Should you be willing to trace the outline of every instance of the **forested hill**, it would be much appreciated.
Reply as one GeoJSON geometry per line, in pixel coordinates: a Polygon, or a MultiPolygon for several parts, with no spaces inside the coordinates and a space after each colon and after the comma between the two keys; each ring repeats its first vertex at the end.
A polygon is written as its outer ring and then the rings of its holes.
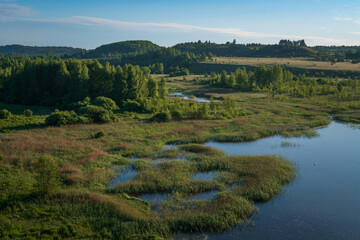
{"type": "Polygon", "coordinates": [[[112,43],[104,45],[101,46],[93,50],[89,50],[89,51],[83,54],[78,56],[78,57],[83,58],[99,58],[114,57],[129,54],[136,54],[136,55],[158,50],[163,48],[149,41],[137,40],[139,41],[125,41],[112,43]]]}
{"type": "Polygon", "coordinates": [[[80,52],[84,50],[79,48],[65,47],[53,47],[48,46],[44,47],[31,46],[15,45],[16,44],[12,45],[0,46],[0,53],[5,54],[9,54],[30,55],[44,55],[49,54],[62,55],[67,54],[72,55],[80,52]]]}
{"type": "Polygon", "coordinates": [[[211,53],[217,56],[232,57],[314,57],[317,53],[317,51],[307,47],[303,40],[291,42],[293,41],[282,40],[277,44],[272,45],[254,44],[236,44],[235,39],[232,43],[228,42],[224,44],[220,44],[212,43],[210,41],[200,42],[202,41],[195,42],[181,43],[172,47],[178,50],[190,52],[195,54],[199,54],[203,53],[207,54],[211,53]]]}

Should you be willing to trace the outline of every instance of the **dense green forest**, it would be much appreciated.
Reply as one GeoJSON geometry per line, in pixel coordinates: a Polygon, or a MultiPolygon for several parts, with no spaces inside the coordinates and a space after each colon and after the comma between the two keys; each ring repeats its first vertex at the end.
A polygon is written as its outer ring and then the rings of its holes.
{"type": "Polygon", "coordinates": [[[172,48],[163,48],[154,51],[150,51],[140,54],[136,53],[132,53],[110,57],[99,58],[98,61],[103,63],[108,62],[115,65],[119,65],[130,64],[143,66],[151,68],[153,73],[170,73],[178,71],[182,68],[188,68],[194,63],[198,62],[202,57],[201,55],[197,56],[193,53],[181,52],[172,48]],[[160,63],[164,66],[163,70],[159,70],[154,68],[153,64],[160,64],[160,63]]]}
{"type": "Polygon", "coordinates": [[[119,56],[123,56],[121,55],[132,53],[137,55],[145,53],[149,51],[155,51],[161,49],[161,47],[149,41],[122,41],[124,42],[119,42],[107,44],[101,46],[96,48],[96,49],[84,52],[78,53],[76,56],[80,58],[103,58],[110,57],[108,58],[119,56]]]}
{"type": "Polygon", "coordinates": [[[172,72],[169,68],[181,67],[179,68],[188,68],[193,63],[197,61],[203,61],[207,59],[212,59],[213,56],[236,57],[278,57],[282,58],[295,57],[306,57],[316,60],[336,62],[351,61],[355,63],[359,62],[359,55],[360,49],[356,46],[319,46],[311,47],[307,46],[304,40],[295,41],[285,40],[280,40],[278,44],[238,44],[235,40],[223,44],[213,43],[209,41],[202,42],[202,41],[184,43],[180,43],[168,48],[159,46],[149,41],[142,41],[126,41],[107,44],[98,47],[92,50],[86,50],[77,48],[65,47],[31,47],[19,45],[0,46],[0,53],[5,54],[32,55],[62,55],[63,58],[92,59],[96,59],[103,63],[107,61],[115,65],[124,65],[128,63],[134,65],[147,66],[155,63],[164,63],[166,73],[172,72]],[[152,60],[156,58],[156,62],[152,60]]]}
{"type": "Polygon", "coordinates": [[[0,53],[5,54],[10,54],[31,55],[40,55],[44,54],[44,55],[48,54],[61,55],[67,54],[68,55],[72,55],[80,52],[84,50],[79,48],[65,47],[56,47],[50,46],[46,47],[34,46],[12,45],[7,45],[5,46],[0,46],[0,53]]]}
{"type": "Polygon", "coordinates": [[[1,64],[3,68],[1,71],[2,75],[1,90],[2,99],[8,102],[27,104],[47,105],[66,104],[80,100],[87,96],[101,96],[112,97],[117,100],[121,98],[136,99],[143,94],[147,94],[143,90],[145,82],[145,77],[143,73],[140,69],[130,65],[126,65],[124,69],[119,66],[116,68],[108,64],[103,65],[96,61],[66,60],[54,60],[46,61],[42,59],[31,60],[27,59],[11,60],[11,66],[7,66],[7,63],[1,64]],[[125,91],[121,93],[117,91],[125,91]]]}
{"type": "Polygon", "coordinates": [[[209,54],[213,54],[217,56],[238,57],[312,57],[316,56],[316,51],[312,50],[313,49],[307,47],[304,41],[302,41],[302,44],[295,44],[294,42],[290,42],[290,44],[284,44],[284,40],[280,41],[279,44],[270,45],[256,44],[237,44],[235,40],[232,43],[228,42],[224,44],[219,44],[209,42],[211,41],[200,42],[202,41],[195,42],[183,43],[175,45],[174,48],[183,51],[194,52],[192,53],[199,54],[204,53],[209,54]]]}
{"type": "Polygon", "coordinates": [[[359,88],[359,81],[350,78],[341,81],[337,78],[324,77],[312,78],[306,77],[306,74],[295,75],[290,71],[282,69],[280,65],[272,67],[261,66],[254,69],[254,71],[247,71],[246,68],[239,68],[234,72],[228,74],[225,70],[220,74],[212,73],[209,77],[209,84],[223,87],[227,87],[237,89],[241,91],[260,91],[269,92],[275,94],[286,94],[297,97],[312,97],[318,95],[335,95],[341,98],[351,100],[358,98],[359,88]]]}

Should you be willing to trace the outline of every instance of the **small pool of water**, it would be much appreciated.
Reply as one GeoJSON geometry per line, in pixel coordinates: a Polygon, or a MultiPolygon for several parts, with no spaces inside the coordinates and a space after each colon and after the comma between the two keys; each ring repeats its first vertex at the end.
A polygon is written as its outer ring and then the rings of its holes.
{"type": "Polygon", "coordinates": [[[217,177],[219,176],[219,172],[217,171],[212,171],[208,172],[200,172],[196,173],[189,177],[193,180],[213,180],[217,177]]]}
{"type": "Polygon", "coordinates": [[[149,202],[151,205],[153,210],[156,210],[160,206],[163,201],[168,201],[172,199],[172,195],[171,194],[153,193],[151,194],[144,194],[136,197],[142,200],[149,202]]]}
{"type": "Polygon", "coordinates": [[[116,166],[114,167],[115,173],[115,178],[110,181],[106,186],[107,187],[113,187],[119,184],[125,183],[134,179],[136,176],[138,172],[132,168],[130,164],[128,164],[124,166],[116,166]]]}
{"type": "Polygon", "coordinates": [[[208,99],[196,97],[195,96],[193,97],[186,96],[182,93],[173,93],[168,96],[170,97],[175,97],[184,99],[189,100],[193,100],[199,102],[211,102],[208,99]]]}

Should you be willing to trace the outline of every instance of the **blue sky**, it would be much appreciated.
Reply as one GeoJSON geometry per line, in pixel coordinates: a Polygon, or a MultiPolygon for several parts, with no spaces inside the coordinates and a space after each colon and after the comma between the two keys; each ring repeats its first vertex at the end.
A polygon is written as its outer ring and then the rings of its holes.
{"type": "Polygon", "coordinates": [[[59,1],[51,0],[0,0],[0,45],[17,44],[44,46],[70,46],[91,49],[106,43],[127,40],[149,40],[163,46],[171,46],[177,43],[200,40],[220,43],[236,39],[238,43],[276,43],[281,39],[305,39],[308,45],[360,45],[360,0],[310,0],[294,1],[277,0],[273,1],[253,0],[184,0],[180,1],[166,0],[130,0],[126,1],[118,0],[63,0],[59,1]]]}

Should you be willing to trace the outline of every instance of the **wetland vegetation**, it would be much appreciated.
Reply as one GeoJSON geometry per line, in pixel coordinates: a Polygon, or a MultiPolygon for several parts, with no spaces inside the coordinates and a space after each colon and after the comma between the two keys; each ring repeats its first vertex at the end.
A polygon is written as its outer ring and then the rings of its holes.
{"type": "MultiPolygon", "coordinates": [[[[117,46],[117,53],[107,57],[113,60],[122,55],[122,61],[133,60],[125,63],[137,63],[138,55],[148,54],[150,60],[155,53],[170,61],[176,58],[181,64],[175,67],[166,63],[154,62],[136,66],[128,64],[117,66],[95,60],[56,59],[25,57],[3,57],[0,61],[0,90],[1,94],[0,133],[0,237],[6,239],[170,239],[178,232],[220,232],[248,221],[257,210],[256,203],[267,202],[282,192],[283,187],[293,181],[297,172],[296,163],[279,155],[230,155],[219,149],[202,144],[208,142],[248,142],[272,135],[313,137],[317,135],[315,128],[330,124],[329,114],[342,121],[360,122],[360,90],[357,78],[308,77],[304,74],[294,74],[278,65],[272,67],[260,66],[251,71],[241,68],[231,72],[222,71],[192,76],[182,68],[205,58],[201,54],[162,49],[144,41],[136,52],[132,41],[122,45],[106,46],[90,53],[76,53],[86,58],[95,58],[100,51],[111,51],[117,46]]],[[[299,145],[283,140],[280,146],[291,148],[299,145]]]]}

